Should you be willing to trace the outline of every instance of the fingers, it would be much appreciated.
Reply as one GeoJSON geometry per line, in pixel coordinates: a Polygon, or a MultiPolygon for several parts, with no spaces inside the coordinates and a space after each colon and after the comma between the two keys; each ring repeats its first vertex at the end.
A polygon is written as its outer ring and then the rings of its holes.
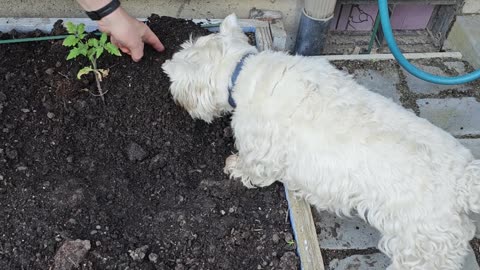
{"type": "MultiPolygon", "coordinates": [[[[142,23],[138,21],[138,23],[134,29],[130,29],[131,31],[123,32],[125,31],[111,31],[111,36],[110,38],[112,43],[119,48],[122,52],[131,56],[132,60],[136,62],[140,61],[144,54],[144,43],[151,45],[154,49],[160,52],[164,51],[165,47],[158,38],[149,27],[142,23]],[[138,35],[124,34],[134,32],[132,31],[137,31],[138,35]]],[[[134,23],[129,24],[134,26],[134,23]]]]}
{"type": "Polygon", "coordinates": [[[140,61],[143,56],[144,47],[144,43],[142,42],[139,43],[135,45],[137,46],[131,47],[131,54],[132,60],[136,62],[140,61]]]}
{"type": "Polygon", "coordinates": [[[147,27],[147,30],[143,36],[143,41],[148,44],[152,46],[154,49],[160,52],[161,52],[165,50],[164,46],[158,38],[152,31],[151,29],[147,27]]]}

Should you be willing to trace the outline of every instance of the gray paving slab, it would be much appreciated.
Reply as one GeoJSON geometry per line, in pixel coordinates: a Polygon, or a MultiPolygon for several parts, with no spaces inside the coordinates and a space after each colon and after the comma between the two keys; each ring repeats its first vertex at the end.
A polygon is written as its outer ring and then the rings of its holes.
{"type": "Polygon", "coordinates": [[[460,139],[459,141],[466,147],[472,151],[472,153],[476,159],[480,159],[480,138],[476,139],[460,139]]]}
{"type": "MultiPolygon", "coordinates": [[[[385,270],[387,266],[389,266],[391,262],[387,256],[382,253],[372,253],[374,254],[360,255],[354,255],[347,257],[343,259],[334,259],[330,262],[328,266],[328,270],[385,270]]],[[[474,253],[470,247],[469,254],[466,256],[462,270],[480,270],[479,266],[474,253]]]]}
{"type": "Polygon", "coordinates": [[[417,100],[420,112],[420,116],[427,119],[432,123],[456,136],[469,135],[480,135],[480,103],[476,101],[474,97],[468,97],[464,98],[429,99],[423,99],[417,100]]]}
{"type": "Polygon", "coordinates": [[[361,255],[353,255],[341,260],[335,259],[331,261],[328,267],[329,270],[385,270],[390,263],[390,259],[385,255],[381,253],[373,253],[375,254],[361,255]]]}
{"type": "Polygon", "coordinates": [[[397,90],[396,86],[400,81],[398,73],[396,69],[387,69],[380,71],[368,69],[366,70],[357,70],[354,72],[354,76],[357,82],[365,87],[371,91],[375,92],[384,96],[391,99],[398,104],[400,104],[400,98],[401,94],[397,90]]]}
{"type": "MultiPolygon", "coordinates": [[[[420,79],[414,76],[405,70],[406,69],[401,68],[401,70],[405,76],[407,84],[410,90],[411,91],[418,94],[435,94],[439,93],[444,90],[451,89],[455,89],[461,91],[465,91],[469,89],[466,85],[442,85],[430,83],[420,79]]],[[[445,73],[440,67],[424,65],[420,64],[415,64],[418,68],[424,71],[435,75],[451,77],[451,75],[445,73]]]]}
{"type": "Polygon", "coordinates": [[[473,249],[470,246],[469,253],[466,257],[462,270],[480,270],[480,268],[475,256],[473,249]]]}
{"type": "Polygon", "coordinates": [[[338,217],[334,214],[327,212],[320,212],[317,216],[315,224],[317,229],[319,243],[322,249],[335,249],[339,250],[344,249],[364,249],[376,247],[380,238],[380,235],[378,231],[359,218],[356,217],[352,218],[342,218],[338,217]]]}
{"type": "Polygon", "coordinates": [[[449,61],[443,63],[449,68],[456,71],[458,74],[462,75],[466,73],[466,70],[465,63],[461,61],[449,61]]]}

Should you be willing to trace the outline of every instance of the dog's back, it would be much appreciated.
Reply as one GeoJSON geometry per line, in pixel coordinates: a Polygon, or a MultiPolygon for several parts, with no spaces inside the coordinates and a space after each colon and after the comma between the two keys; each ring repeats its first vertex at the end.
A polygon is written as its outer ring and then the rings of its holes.
{"type": "MultiPolygon", "coordinates": [[[[255,56],[240,75],[235,95],[239,104],[234,117],[245,117],[251,120],[262,116],[262,121],[277,125],[283,135],[276,139],[276,143],[295,150],[288,153],[289,164],[295,164],[299,167],[312,165],[307,159],[316,159],[320,165],[315,168],[292,168],[291,173],[312,171],[310,177],[316,184],[331,180],[357,184],[353,189],[345,188],[355,193],[370,194],[366,201],[382,201],[387,204],[397,199],[395,194],[402,194],[403,200],[411,200],[411,204],[424,203],[427,199],[432,201],[425,206],[433,205],[436,200],[454,204],[457,198],[454,192],[458,187],[457,179],[461,179],[468,164],[476,168],[472,154],[454,138],[449,134],[391,101],[366,89],[355,82],[352,77],[336,69],[325,60],[286,55],[282,53],[265,52],[255,56]]],[[[476,181],[480,182],[480,177],[475,174],[476,181]]],[[[348,209],[352,205],[344,205],[348,209]]]]}

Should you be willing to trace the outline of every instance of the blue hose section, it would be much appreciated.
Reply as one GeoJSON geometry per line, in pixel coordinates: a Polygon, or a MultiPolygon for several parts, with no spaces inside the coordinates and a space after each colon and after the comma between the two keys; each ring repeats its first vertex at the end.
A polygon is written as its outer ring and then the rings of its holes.
{"type": "Polygon", "coordinates": [[[412,65],[408,61],[403,55],[397,45],[393,34],[389,16],[388,4],[388,0],[378,0],[379,11],[383,33],[391,52],[400,65],[410,73],[416,77],[429,82],[437,84],[448,85],[453,85],[464,84],[475,80],[480,79],[480,69],[468,74],[456,77],[444,77],[431,74],[421,70],[412,65]]]}

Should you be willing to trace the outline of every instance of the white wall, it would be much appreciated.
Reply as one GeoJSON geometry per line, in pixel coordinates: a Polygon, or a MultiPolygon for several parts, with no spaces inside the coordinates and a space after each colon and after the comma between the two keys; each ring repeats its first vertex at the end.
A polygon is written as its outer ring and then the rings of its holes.
{"type": "Polygon", "coordinates": [[[463,8],[463,13],[466,14],[480,14],[480,0],[465,0],[465,4],[463,8]]]}

